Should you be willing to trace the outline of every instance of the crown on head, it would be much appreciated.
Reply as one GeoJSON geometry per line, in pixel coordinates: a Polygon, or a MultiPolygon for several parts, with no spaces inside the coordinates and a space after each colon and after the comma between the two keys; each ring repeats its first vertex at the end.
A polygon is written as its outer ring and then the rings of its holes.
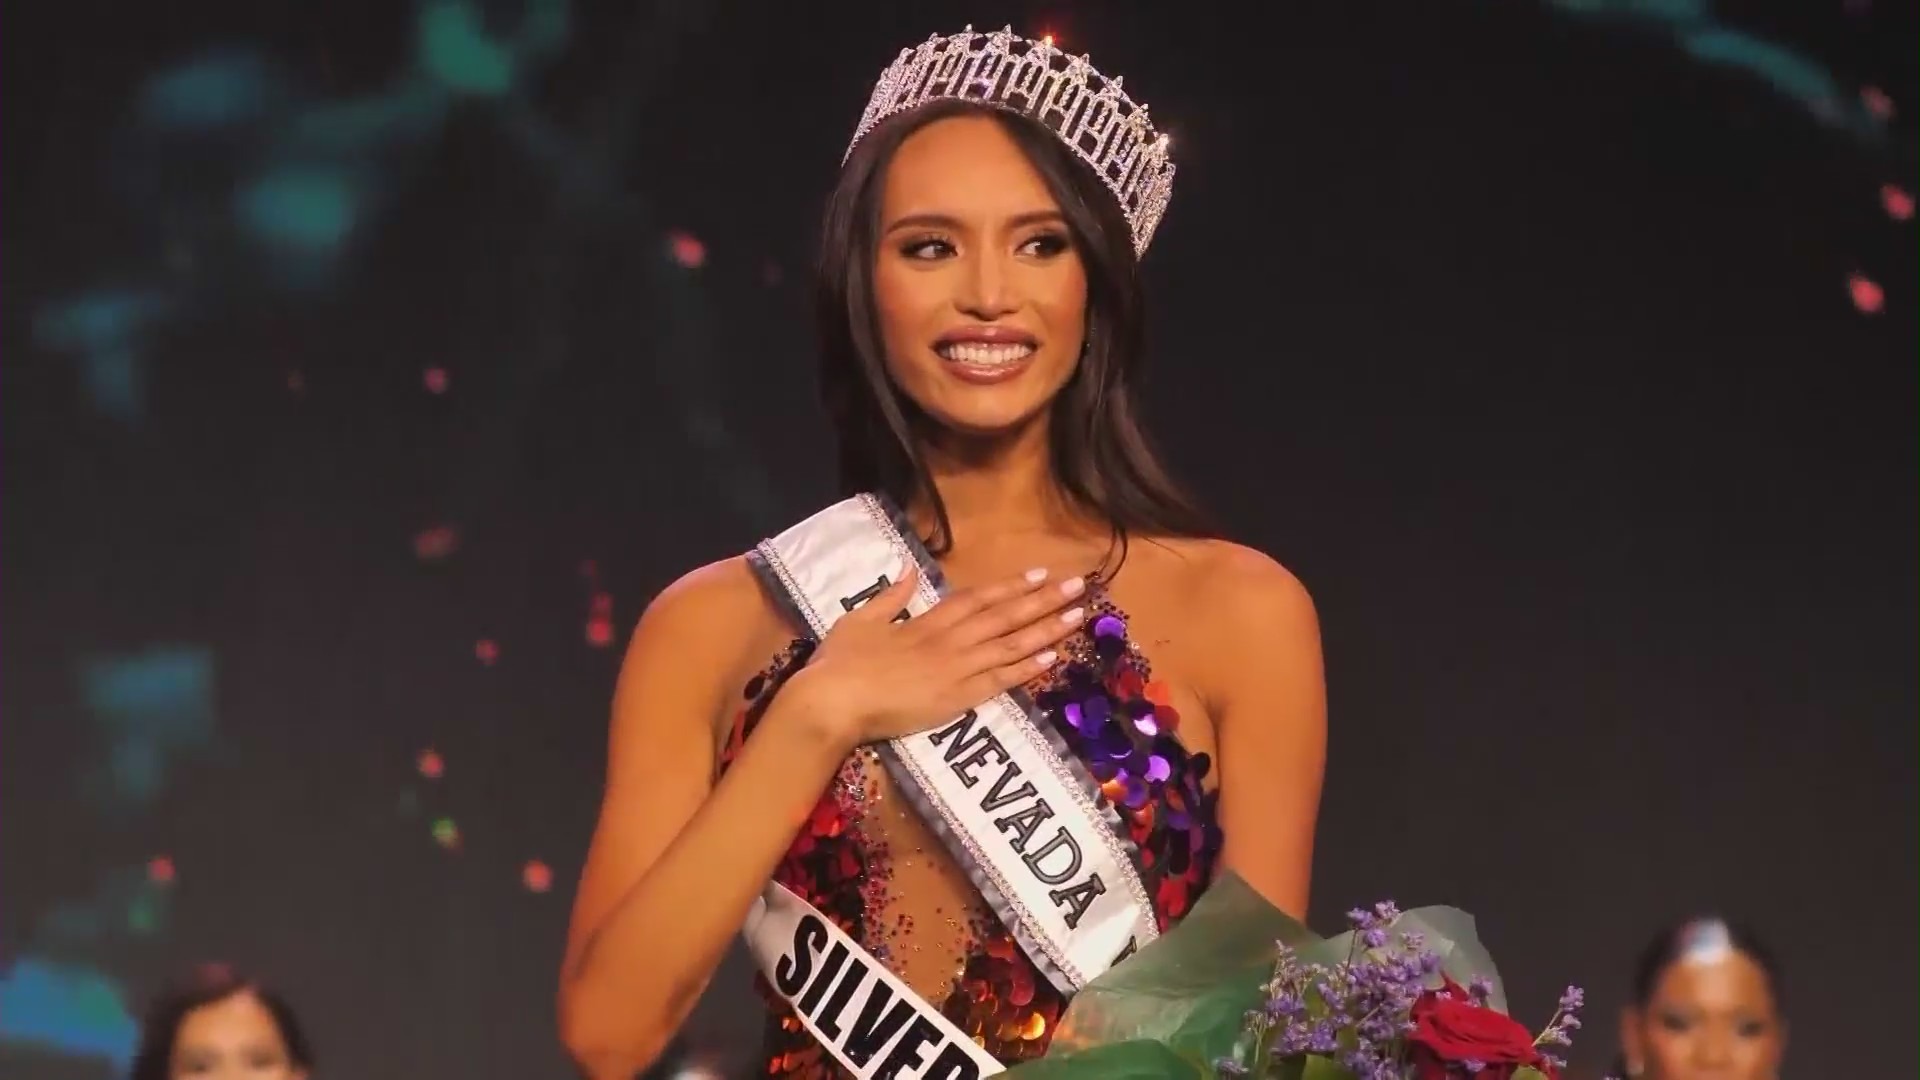
{"type": "Polygon", "coordinates": [[[1035,41],[1014,36],[1010,26],[993,34],[976,34],[970,25],[961,33],[946,38],[936,34],[914,49],[904,49],[880,77],[846,154],[883,120],[936,99],[960,99],[998,107],[1032,118],[1051,130],[1089,166],[1117,198],[1129,226],[1136,255],[1143,255],[1169,203],[1175,168],[1168,156],[1169,139],[1153,130],[1146,105],[1136,103],[1123,91],[1121,78],[1108,79],[1093,69],[1085,56],[1071,56],[1053,46],[1050,38],[1035,41]]]}

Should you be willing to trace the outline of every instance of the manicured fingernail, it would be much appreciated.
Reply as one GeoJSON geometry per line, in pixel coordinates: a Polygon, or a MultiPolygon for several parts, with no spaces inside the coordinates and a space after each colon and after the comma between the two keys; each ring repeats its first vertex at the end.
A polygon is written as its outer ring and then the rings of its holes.
{"type": "Polygon", "coordinates": [[[1026,572],[1024,576],[1025,580],[1030,584],[1037,584],[1043,581],[1048,575],[1047,569],[1043,568],[1035,568],[1026,572]]]}
{"type": "Polygon", "coordinates": [[[1058,658],[1056,651],[1048,650],[1036,655],[1034,659],[1037,665],[1043,668],[1048,668],[1054,665],[1058,658]]]}
{"type": "Polygon", "coordinates": [[[1083,590],[1085,583],[1083,577],[1074,577],[1060,584],[1060,589],[1063,594],[1070,597],[1077,595],[1083,590]]]}
{"type": "Polygon", "coordinates": [[[1083,608],[1076,607],[1060,615],[1060,621],[1070,626],[1079,624],[1084,618],[1085,612],[1083,608]]]}

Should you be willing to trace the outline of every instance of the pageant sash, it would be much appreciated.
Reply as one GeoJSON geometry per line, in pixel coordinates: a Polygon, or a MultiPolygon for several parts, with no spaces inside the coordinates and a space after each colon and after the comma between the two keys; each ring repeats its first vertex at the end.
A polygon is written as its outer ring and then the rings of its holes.
{"type": "MultiPolygon", "coordinates": [[[[1154,913],[1136,865],[1137,851],[1092,777],[1023,693],[1016,690],[982,703],[951,721],[877,747],[892,776],[1041,974],[1068,996],[1158,935],[1154,913]]],[[[873,494],[838,503],[760,545],[749,559],[774,594],[784,598],[795,620],[816,638],[885,588],[910,558],[920,565],[919,586],[907,609],[908,618],[929,611],[946,589],[940,569],[891,505],[873,494]]]]}
{"type": "Polygon", "coordinates": [[[911,1077],[915,1080],[974,1080],[1003,1072],[1002,1065],[807,901],[777,883],[770,883],[751,910],[742,933],[761,973],[772,987],[791,1004],[797,1017],[818,1042],[858,1079],[911,1077]]]}

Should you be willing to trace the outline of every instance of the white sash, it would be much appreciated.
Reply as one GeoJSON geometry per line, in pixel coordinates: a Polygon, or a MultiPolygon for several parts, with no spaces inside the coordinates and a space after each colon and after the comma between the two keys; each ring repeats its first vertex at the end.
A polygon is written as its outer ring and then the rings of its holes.
{"type": "Polygon", "coordinates": [[[859,1080],[893,1080],[904,1076],[920,1080],[974,1080],[1003,1072],[1003,1066],[805,900],[779,884],[771,882],[750,911],[742,934],[768,983],[792,1005],[796,1015],[815,1039],[859,1080]]]}
{"type": "MultiPolygon", "coordinates": [[[[894,778],[1034,964],[1064,994],[1069,995],[1158,935],[1154,912],[1134,861],[1138,854],[1092,776],[1017,690],[983,703],[950,722],[882,745],[878,750],[894,778]]],[[[884,589],[907,557],[918,561],[921,582],[907,609],[910,618],[937,604],[945,584],[939,568],[891,505],[875,495],[862,495],[830,507],[759,546],[750,561],[813,637],[823,637],[838,619],[884,589]]]]}

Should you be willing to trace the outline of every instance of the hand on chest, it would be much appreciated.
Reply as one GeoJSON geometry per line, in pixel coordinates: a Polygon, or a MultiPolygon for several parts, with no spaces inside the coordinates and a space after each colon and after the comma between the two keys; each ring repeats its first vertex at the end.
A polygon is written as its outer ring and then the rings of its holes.
{"type": "MultiPolygon", "coordinates": [[[[1202,679],[1203,613],[1195,607],[1191,589],[1181,578],[1142,559],[1130,560],[1110,582],[1089,571],[1085,625],[1062,649],[1063,664],[1028,688],[1038,696],[1078,681],[1096,678],[1124,699],[1152,703],[1159,719],[1131,718],[1138,724],[1176,735],[1187,752],[1213,755],[1217,744],[1215,725],[1208,709],[1202,679]]],[[[955,590],[1007,573],[1003,566],[962,563],[942,567],[955,590]]],[[[1070,551],[1045,564],[1059,577],[1082,572],[1099,561],[1070,551]]],[[[1090,718],[1077,711],[1065,720],[1087,724],[1090,718]]],[[[1106,736],[1118,750],[1118,732],[1106,736]]]]}

